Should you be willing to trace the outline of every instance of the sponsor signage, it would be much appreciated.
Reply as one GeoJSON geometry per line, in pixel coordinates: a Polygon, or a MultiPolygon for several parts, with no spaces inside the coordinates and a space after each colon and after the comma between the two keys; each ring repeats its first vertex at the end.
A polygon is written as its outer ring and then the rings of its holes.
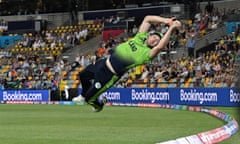
{"type": "Polygon", "coordinates": [[[0,48],[6,48],[14,44],[19,40],[23,38],[24,37],[20,35],[18,36],[0,36],[0,48]]]}
{"type": "Polygon", "coordinates": [[[47,90],[4,90],[0,91],[0,101],[16,101],[14,102],[19,101],[23,102],[26,101],[31,101],[35,102],[40,101],[49,101],[49,91],[47,90]]]}
{"type": "Polygon", "coordinates": [[[106,92],[102,94],[102,96],[106,96],[109,101],[109,102],[116,103],[132,103],[136,104],[140,103],[163,104],[177,104],[181,105],[204,106],[240,106],[240,94],[238,89],[230,88],[174,88],[111,88],[106,92]]]}
{"type": "Polygon", "coordinates": [[[216,129],[202,133],[198,134],[198,135],[202,142],[207,144],[216,143],[220,142],[228,138],[229,136],[223,128],[218,128],[216,129]]]}

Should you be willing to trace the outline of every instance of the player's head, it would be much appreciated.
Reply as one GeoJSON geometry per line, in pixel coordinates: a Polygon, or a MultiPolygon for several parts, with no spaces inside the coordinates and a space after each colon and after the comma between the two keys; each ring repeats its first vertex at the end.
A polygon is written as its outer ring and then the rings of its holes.
{"type": "Polygon", "coordinates": [[[153,47],[157,46],[160,41],[162,37],[162,34],[159,32],[150,32],[148,38],[147,37],[146,43],[149,47],[153,48],[153,47]]]}

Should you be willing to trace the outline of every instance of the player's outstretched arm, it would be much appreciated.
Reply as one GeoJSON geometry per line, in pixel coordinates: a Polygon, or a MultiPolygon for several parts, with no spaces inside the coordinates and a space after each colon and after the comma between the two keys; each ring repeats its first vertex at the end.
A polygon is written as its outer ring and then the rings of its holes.
{"type": "Polygon", "coordinates": [[[151,15],[147,15],[149,16],[145,16],[145,17],[141,24],[139,28],[139,32],[148,32],[149,29],[152,23],[164,23],[170,25],[172,25],[173,21],[177,18],[173,17],[171,18],[167,18],[159,16],[151,15]]]}
{"type": "Polygon", "coordinates": [[[153,57],[157,55],[162,49],[166,47],[166,46],[169,42],[172,32],[176,29],[180,29],[182,25],[180,21],[176,20],[174,21],[169,25],[169,29],[168,30],[164,35],[156,47],[152,48],[152,50],[150,52],[150,57],[153,57]]]}

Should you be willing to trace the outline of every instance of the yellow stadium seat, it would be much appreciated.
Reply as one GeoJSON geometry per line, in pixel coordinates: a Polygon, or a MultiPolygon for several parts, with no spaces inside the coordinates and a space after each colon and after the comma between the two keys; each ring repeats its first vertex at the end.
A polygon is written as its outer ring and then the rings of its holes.
{"type": "Polygon", "coordinates": [[[84,68],[83,67],[79,67],[78,70],[78,72],[81,72],[84,68]]]}
{"type": "Polygon", "coordinates": [[[67,71],[62,71],[61,76],[63,76],[67,75],[67,71]]]}
{"type": "Polygon", "coordinates": [[[192,83],[192,78],[190,78],[184,83],[184,87],[189,88],[191,83],[192,83]]]}
{"type": "Polygon", "coordinates": [[[139,82],[139,87],[142,88],[146,88],[148,83],[148,79],[146,78],[141,82],[139,82]]]}
{"type": "Polygon", "coordinates": [[[156,84],[154,83],[150,83],[149,87],[151,88],[155,88],[156,86],[156,84]]]}
{"type": "Polygon", "coordinates": [[[205,87],[208,83],[210,79],[209,77],[206,77],[204,82],[203,83],[205,87]]]}
{"type": "Polygon", "coordinates": [[[217,88],[221,87],[221,83],[220,82],[216,82],[215,85],[216,89],[217,88]]]}
{"type": "Polygon", "coordinates": [[[78,79],[78,75],[74,74],[71,76],[72,81],[73,80],[77,80],[78,79]]]}
{"type": "Polygon", "coordinates": [[[188,20],[187,23],[189,25],[193,24],[192,23],[192,20],[188,20]]]}
{"type": "Polygon", "coordinates": [[[77,88],[78,86],[78,84],[74,83],[73,83],[71,87],[73,88],[77,88]]]}
{"type": "Polygon", "coordinates": [[[157,87],[164,88],[165,88],[169,85],[167,85],[167,81],[163,78],[159,78],[157,81],[158,85],[157,83],[157,87]]]}

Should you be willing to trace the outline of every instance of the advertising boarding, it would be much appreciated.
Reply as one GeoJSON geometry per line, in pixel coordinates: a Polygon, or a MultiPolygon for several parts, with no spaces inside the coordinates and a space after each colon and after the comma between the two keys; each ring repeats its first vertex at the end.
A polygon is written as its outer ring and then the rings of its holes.
{"type": "Polygon", "coordinates": [[[110,103],[129,103],[138,104],[142,103],[157,104],[173,104],[186,105],[207,106],[240,106],[240,95],[238,89],[230,88],[220,88],[222,89],[216,88],[159,88],[123,88],[119,89],[115,88],[110,89],[101,95],[102,96],[106,96],[110,103]]]}
{"type": "Polygon", "coordinates": [[[49,101],[49,91],[47,90],[3,90],[1,91],[0,92],[0,101],[4,101],[27,102],[41,102],[45,101],[45,102],[49,101]]]}

